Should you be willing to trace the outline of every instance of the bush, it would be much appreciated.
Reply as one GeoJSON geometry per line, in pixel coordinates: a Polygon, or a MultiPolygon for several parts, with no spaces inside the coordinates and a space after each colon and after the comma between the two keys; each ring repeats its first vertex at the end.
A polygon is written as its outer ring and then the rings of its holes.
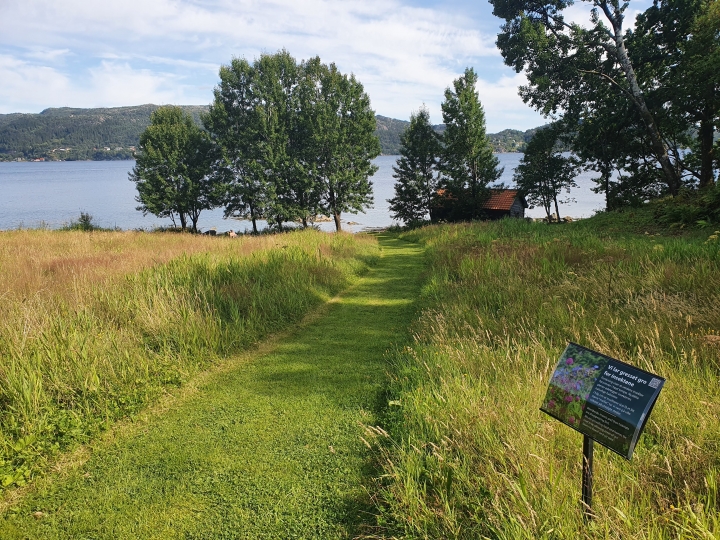
{"type": "Polygon", "coordinates": [[[669,197],[654,201],[651,204],[655,217],[661,224],[671,227],[678,227],[697,226],[702,227],[720,223],[720,186],[716,185],[700,191],[694,190],[685,191],[675,197],[669,197]]]}
{"type": "Polygon", "coordinates": [[[73,230],[90,231],[105,230],[93,222],[94,217],[90,214],[85,212],[81,212],[80,217],[76,220],[71,221],[69,225],[63,227],[63,230],[73,230]]]}

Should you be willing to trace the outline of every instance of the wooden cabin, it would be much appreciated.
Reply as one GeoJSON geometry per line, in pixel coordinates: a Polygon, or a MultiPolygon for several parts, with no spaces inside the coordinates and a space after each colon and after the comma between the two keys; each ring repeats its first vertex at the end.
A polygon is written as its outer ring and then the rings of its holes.
{"type": "MultiPolygon", "coordinates": [[[[525,199],[518,190],[508,189],[491,189],[490,197],[481,206],[485,218],[491,220],[501,219],[505,217],[521,218],[525,217],[524,212],[528,205],[525,199]]],[[[431,221],[435,222],[442,221],[452,221],[453,214],[457,220],[457,213],[453,212],[454,208],[457,203],[457,198],[447,190],[441,189],[437,191],[437,196],[431,206],[430,213],[431,221]]]]}
{"type": "Polygon", "coordinates": [[[524,197],[520,194],[518,190],[505,189],[503,190],[491,190],[491,195],[489,199],[483,203],[482,208],[487,211],[489,219],[500,219],[505,217],[520,218],[525,218],[524,212],[528,205],[524,197]]]}

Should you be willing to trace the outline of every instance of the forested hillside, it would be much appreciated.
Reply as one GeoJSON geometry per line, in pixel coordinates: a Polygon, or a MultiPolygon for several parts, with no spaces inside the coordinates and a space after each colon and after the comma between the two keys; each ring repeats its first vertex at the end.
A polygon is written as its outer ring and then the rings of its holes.
{"type": "MultiPolygon", "coordinates": [[[[16,114],[0,115],[0,160],[33,159],[66,160],[98,160],[131,159],[141,133],[149,125],[150,115],[158,106],[153,104],[128,107],[88,109],[68,108],[47,109],[38,114],[16,114]]],[[[184,106],[183,109],[191,114],[198,122],[200,113],[208,108],[200,106],[184,106]]]]}
{"type": "MultiPolygon", "coordinates": [[[[148,104],[139,106],[108,108],[84,109],[74,108],[49,108],[38,114],[0,114],[0,161],[29,160],[39,159],[52,160],[99,160],[132,159],[142,131],[149,125],[150,115],[159,106],[148,104]]],[[[380,140],[383,154],[394,155],[399,153],[401,133],[410,125],[408,121],[377,115],[377,134],[380,140]]],[[[506,130],[489,136],[495,152],[515,152],[522,151],[535,129],[526,131],[506,130]]],[[[208,109],[204,106],[181,106],[200,124],[200,113],[208,109]]],[[[444,125],[435,125],[435,129],[439,132],[444,130],[444,125]]]]}

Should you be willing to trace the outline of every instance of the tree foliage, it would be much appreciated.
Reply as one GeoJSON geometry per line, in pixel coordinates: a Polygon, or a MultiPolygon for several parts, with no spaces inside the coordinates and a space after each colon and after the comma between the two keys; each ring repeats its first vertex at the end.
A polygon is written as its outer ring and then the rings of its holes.
{"type": "Polygon", "coordinates": [[[317,101],[314,115],[314,139],[317,156],[317,172],[323,187],[323,207],[326,214],[333,217],[337,231],[341,230],[340,216],[342,212],[360,212],[373,203],[372,185],[369,179],[378,169],[371,161],[380,154],[380,142],[374,134],[376,128],[375,117],[370,105],[370,101],[362,86],[353,75],[348,76],[340,73],[333,63],[328,66],[319,66],[320,75],[317,87],[317,101]]]}
{"type": "Polygon", "coordinates": [[[372,203],[372,188],[369,178],[377,170],[371,161],[380,154],[380,144],[375,134],[376,124],[369,98],[355,77],[341,74],[333,64],[325,65],[316,57],[298,64],[286,50],[272,55],[263,55],[251,64],[246,59],[236,59],[220,70],[220,83],[215,90],[215,99],[204,121],[207,128],[222,149],[223,160],[218,172],[226,184],[226,216],[249,217],[257,231],[256,219],[266,218],[281,228],[283,222],[299,220],[306,225],[319,213],[333,216],[337,230],[341,230],[340,213],[362,211],[372,203]]]}
{"type": "Polygon", "coordinates": [[[193,232],[197,232],[197,222],[202,210],[215,207],[218,202],[215,178],[211,173],[211,167],[215,157],[213,146],[207,134],[194,123],[191,117],[178,107],[168,106],[157,109],[151,116],[151,122],[140,138],[140,152],[137,156],[135,165],[129,179],[137,184],[139,208],[144,214],[151,213],[159,217],[169,217],[175,225],[177,217],[182,229],[186,230],[189,219],[193,232]]]}
{"type": "Polygon", "coordinates": [[[564,11],[572,2],[564,0],[491,0],[495,14],[506,20],[497,41],[506,63],[527,74],[529,84],[521,89],[522,98],[546,115],[562,115],[584,132],[581,144],[604,140],[614,124],[618,125],[617,110],[624,111],[621,140],[625,150],[617,153],[618,145],[603,154],[599,148],[590,158],[601,170],[601,182],[609,187],[608,167],[623,167],[634,180],[629,190],[617,189],[620,202],[634,193],[641,197],[653,192],[676,194],[688,181],[687,176],[695,176],[703,186],[713,182],[710,125],[717,124],[717,74],[720,70],[717,57],[718,29],[713,13],[717,2],[705,0],[656,0],[652,7],[639,16],[634,29],[628,31],[624,26],[629,3],[622,4],[616,0],[584,0],[590,7],[590,26],[586,28],[565,20],[564,11]],[[694,170],[692,160],[684,159],[683,147],[693,146],[689,133],[696,133],[695,144],[703,165],[694,170]],[[710,53],[702,62],[695,50],[710,53]],[[592,135],[590,126],[602,128],[592,135]]]}
{"type": "Polygon", "coordinates": [[[436,194],[437,186],[437,167],[440,151],[439,137],[430,122],[429,111],[424,106],[418,112],[411,115],[409,126],[401,137],[400,157],[393,169],[395,182],[395,197],[389,200],[389,208],[394,219],[399,219],[406,223],[418,223],[427,219],[430,209],[430,205],[436,194]]]}
{"type": "Polygon", "coordinates": [[[526,150],[515,172],[514,181],[525,197],[530,206],[541,205],[546,213],[548,220],[552,219],[552,210],[554,206],[557,221],[561,219],[558,202],[558,197],[563,190],[569,193],[571,188],[577,187],[575,180],[578,172],[578,165],[576,159],[560,154],[558,146],[558,140],[564,126],[555,124],[539,130],[527,145],[526,150]]]}
{"type": "Polygon", "coordinates": [[[493,154],[493,150],[486,133],[484,112],[475,87],[478,77],[472,68],[467,68],[463,76],[455,80],[452,88],[445,89],[445,99],[441,105],[444,122],[446,126],[442,139],[443,145],[440,167],[442,174],[441,183],[460,201],[455,210],[461,213],[463,219],[475,219],[482,215],[482,203],[487,197],[487,185],[499,179],[502,172],[498,167],[498,160],[493,154]]]}

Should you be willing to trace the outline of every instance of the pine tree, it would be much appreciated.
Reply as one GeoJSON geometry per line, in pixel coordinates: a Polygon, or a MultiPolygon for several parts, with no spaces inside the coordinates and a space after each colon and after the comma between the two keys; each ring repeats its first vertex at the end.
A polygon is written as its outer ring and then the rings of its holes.
{"type": "Polygon", "coordinates": [[[475,88],[478,78],[472,68],[467,68],[463,76],[455,80],[452,87],[445,90],[445,100],[441,106],[446,129],[443,135],[443,148],[440,169],[443,174],[441,182],[458,200],[452,219],[476,219],[482,217],[482,204],[488,197],[487,185],[499,179],[503,169],[498,169],[499,160],[493,155],[493,150],[486,132],[484,111],[475,88]]]}
{"type": "Polygon", "coordinates": [[[397,181],[395,185],[395,197],[388,200],[393,218],[400,220],[407,224],[419,223],[427,219],[431,202],[435,196],[437,188],[437,177],[436,170],[440,148],[438,136],[430,123],[429,111],[424,106],[416,113],[411,115],[409,126],[401,136],[400,157],[393,169],[394,177],[397,181]]]}

